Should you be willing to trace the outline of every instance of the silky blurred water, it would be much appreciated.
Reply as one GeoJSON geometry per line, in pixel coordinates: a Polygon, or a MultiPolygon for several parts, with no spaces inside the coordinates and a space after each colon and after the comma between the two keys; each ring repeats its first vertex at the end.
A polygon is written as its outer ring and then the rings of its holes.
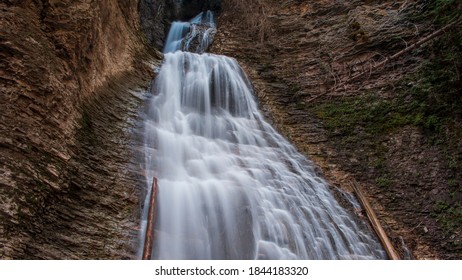
{"type": "MultiPolygon", "coordinates": [[[[173,50],[165,54],[165,59],[155,82],[154,94],[150,101],[149,109],[145,123],[145,162],[149,189],[154,176],[159,179],[158,210],[153,258],[160,259],[374,259],[387,257],[372,231],[360,225],[334,198],[323,179],[316,176],[311,163],[265,121],[256,104],[250,82],[236,61],[230,57],[208,54],[198,54],[173,50]]],[[[144,226],[147,209],[142,216],[144,226]]],[[[178,33],[191,31],[173,31],[178,33]]]]}
{"type": "Polygon", "coordinates": [[[180,50],[198,53],[202,53],[206,51],[207,47],[211,44],[216,31],[213,13],[211,11],[207,11],[201,13],[197,16],[188,22],[184,22],[176,21],[172,23],[166,42],[165,41],[164,53],[174,52],[180,50]]]}

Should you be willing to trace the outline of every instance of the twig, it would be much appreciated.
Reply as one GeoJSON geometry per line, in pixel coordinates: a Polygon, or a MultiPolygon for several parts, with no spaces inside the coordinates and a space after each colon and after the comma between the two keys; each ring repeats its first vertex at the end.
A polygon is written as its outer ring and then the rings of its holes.
{"type": "Polygon", "coordinates": [[[313,97],[306,102],[311,102],[315,100],[320,97],[325,95],[332,91],[334,91],[338,88],[343,86],[343,85],[351,82],[365,75],[369,72],[370,73],[387,64],[405,54],[415,49],[425,43],[443,34],[457,23],[459,22],[459,20],[455,20],[442,28],[423,38],[417,42],[406,48],[402,50],[390,57],[388,57],[381,62],[373,66],[370,71],[363,71],[355,75],[343,82],[339,84],[335,87],[331,88],[331,90],[313,97]]]}

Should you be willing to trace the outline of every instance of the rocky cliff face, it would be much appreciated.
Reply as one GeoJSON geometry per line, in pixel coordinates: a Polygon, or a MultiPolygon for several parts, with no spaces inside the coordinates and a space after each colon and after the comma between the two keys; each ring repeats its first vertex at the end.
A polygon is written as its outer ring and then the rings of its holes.
{"type": "Polygon", "coordinates": [[[393,1],[265,1],[224,0],[216,38],[211,51],[236,57],[251,78],[262,106],[277,128],[303,152],[320,166],[323,173],[332,184],[350,191],[350,181],[358,181],[366,192],[383,225],[403,258],[461,258],[461,229],[461,142],[462,122],[459,107],[462,103],[460,97],[461,41],[460,31],[453,29],[445,35],[374,70],[374,66],[457,18],[462,6],[457,1],[393,1]],[[361,79],[348,81],[358,73],[365,73],[361,79]],[[311,99],[320,94],[324,94],[322,98],[311,99]]]}
{"type": "Polygon", "coordinates": [[[136,225],[138,198],[136,179],[130,169],[129,131],[140,105],[140,98],[127,89],[142,84],[143,77],[151,76],[149,69],[141,63],[139,58],[146,55],[137,31],[139,19],[136,0],[102,1],[37,1],[33,0],[7,1],[0,2],[0,65],[1,81],[0,110],[1,114],[0,137],[0,254],[1,258],[65,259],[72,258],[122,258],[132,250],[130,228],[136,225]]]}

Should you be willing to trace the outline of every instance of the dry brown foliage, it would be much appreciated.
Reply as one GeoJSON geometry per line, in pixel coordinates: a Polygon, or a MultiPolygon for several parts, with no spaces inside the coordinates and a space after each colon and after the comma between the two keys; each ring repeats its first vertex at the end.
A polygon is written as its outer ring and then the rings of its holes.
{"type": "MultiPolygon", "coordinates": [[[[271,12],[271,5],[269,5],[263,0],[228,0],[223,4],[228,6],[225,10],[231,10],[236,11],[232,14],[237,14],[241,20],[238,22],[236,22],[236,26],[240,27],[247,35],[253,38],[258,39],[261,44],[265,40],[265,36],[270,33],[271,25],[268,16],[271,12]]],[[[232,17],[234,15],[228,15],[232,17]]]]}

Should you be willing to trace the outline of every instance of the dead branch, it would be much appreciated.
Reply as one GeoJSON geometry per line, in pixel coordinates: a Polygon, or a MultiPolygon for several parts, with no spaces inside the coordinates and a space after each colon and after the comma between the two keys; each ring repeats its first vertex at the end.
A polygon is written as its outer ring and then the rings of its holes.
{"type": "Polygon", "coordinates": [[[372,226],[384,248],[388,255],[391,260],[399,260],[400,258],[382,227],[373,210],[371,206],[362,192],[360,188],[354,181],[350,181],[350,183],[364,209],[369,220],[372,226]]]}
{"type": "Polygon", "coordinates": [[[440,29],[425,37],[408,47],[389,57],[388,57],[379,63],[373,66],[367,71],[362,70],[359,74],[354,75],[345,81],[338,84],[337,86],[333,87],[328,91],[313,97],[306,102],[312,102],[318,98],[338,89],[339,88],[343,87],[347,84],[364,76],[369,73],[371,76],[371,73],[395,60],[405,54],[415,49],[429,41],[443,34],[451,28],[455,26],[460,20],[455,20],[440,29]]]}

